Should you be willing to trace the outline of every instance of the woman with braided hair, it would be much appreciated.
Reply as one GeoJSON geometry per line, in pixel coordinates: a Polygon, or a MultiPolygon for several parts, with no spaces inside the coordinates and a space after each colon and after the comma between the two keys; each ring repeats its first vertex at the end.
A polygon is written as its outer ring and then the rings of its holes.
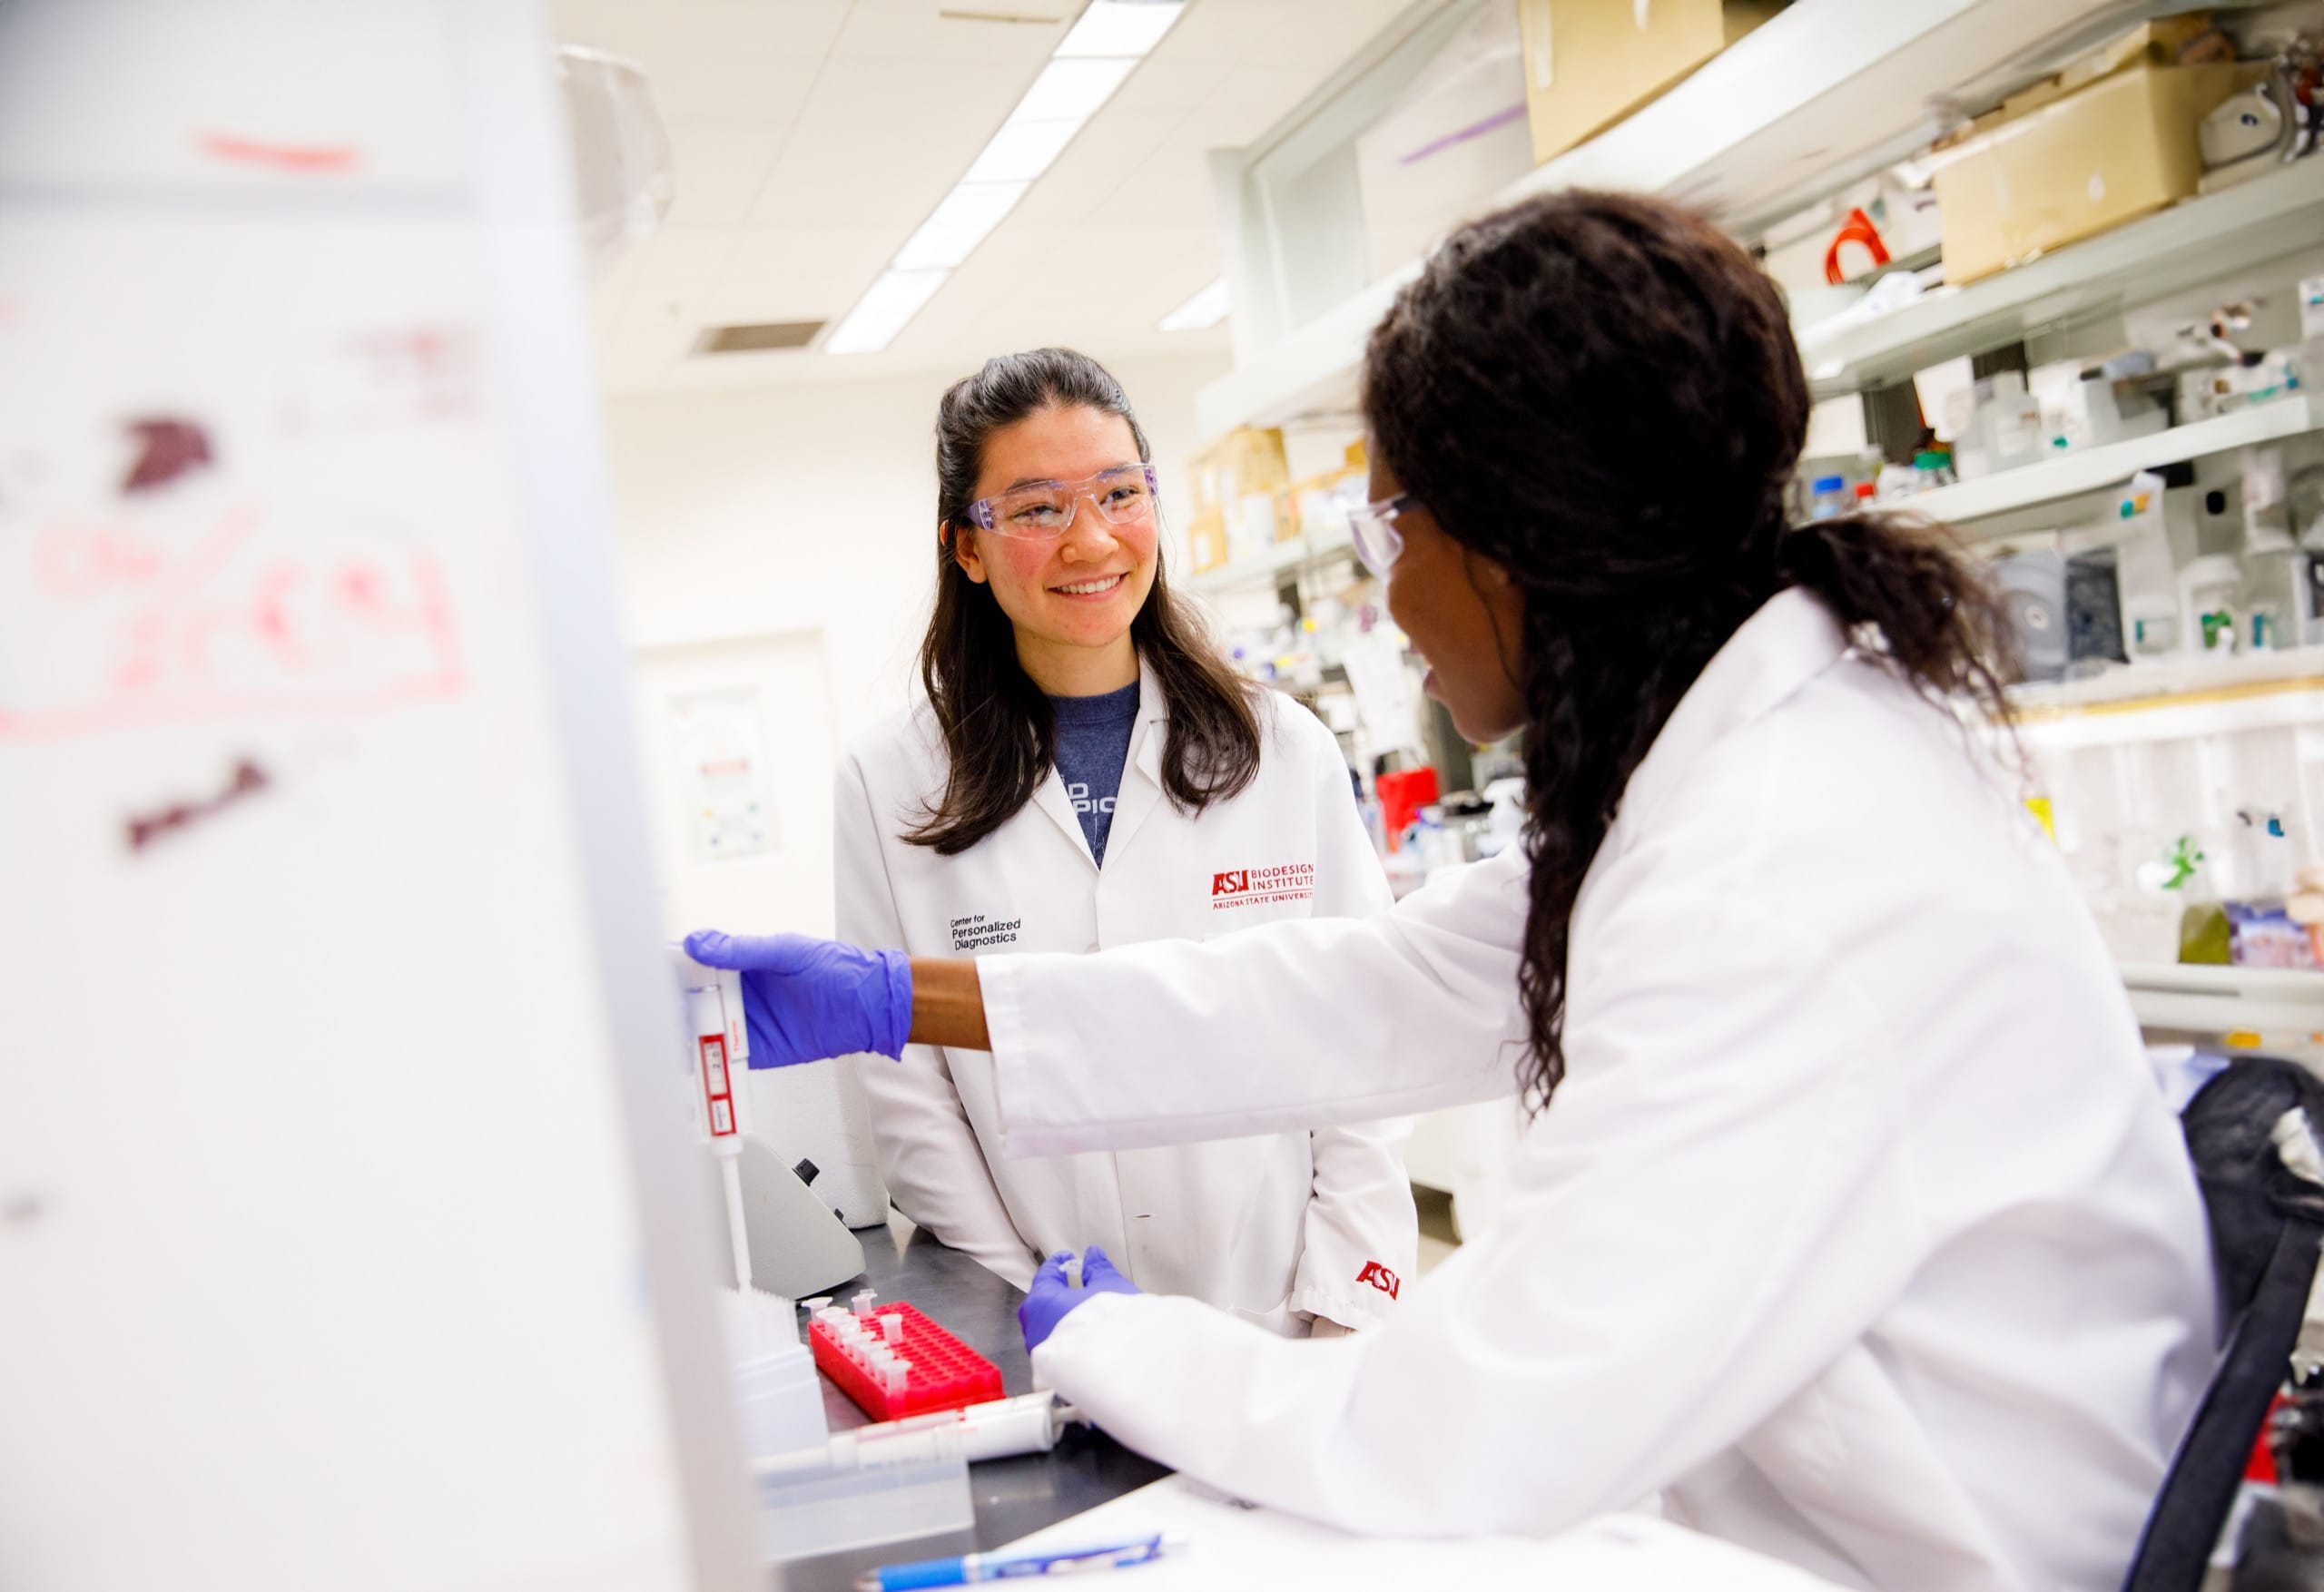
{"type": "Polygon", "coordinates": [[[1502,1217],[1416,1286],[1379,1333],[1327,1345],[1277,1341],[1190,1300],[1137,1293],[1104,1268],[1044,1267],[1022,1310],[1039,1374],[1129,1446],[1243,1496],[1362,1531],[1542,1534],[1656,1495],[1672,1518],[1848,1585],[1914,1591],[2114,1587],[2211,1366],[2214,1298],[2202,1209],[2177,1125],[2152,1083],[2115,968],[2058,860],[1987,745],[2007,740],[1995,599],[1937,528],[1876,513],[1788,526],[1784,491],[1802,448],[1810,398],[1778,290],[1729,239],[1667,202],[1578,191],[1538,198],[1455,232],[1374,332],[1364,377],[1374,476],[1356,539],[1454,721],[1475,741],[1522,732],[1530,815],[1522,842],[1369,919],[1273,925],[1202,943],[951,963],[801,940],[745,987],[799,1057],[863,1048],[864,1026],[991,1052],[1010,1154],[1043,1155],[1419,1111],[1522,1089],[1535,1106],[1502,1217]]]}

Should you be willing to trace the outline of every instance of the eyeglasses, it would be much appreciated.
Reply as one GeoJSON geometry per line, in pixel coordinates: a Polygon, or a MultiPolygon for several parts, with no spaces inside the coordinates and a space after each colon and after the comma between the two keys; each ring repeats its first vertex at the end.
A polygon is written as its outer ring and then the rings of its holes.
{"type": "Polygon", "coordinates": [[[1363,563],[1374,576],[1384,579],[1403,549],[1403,540],[1394,523],[1401,514],[1420,506],[1408,493],[1353,507],[1348,511],[1352,542],[1363,563]]]}
{"type": "Polygon", "coordinates": [[[1056,539],[1070,526],[1081,502],[1087,500],[1107,524],[1119,526],[1150,522],[1157,513],[1157,491],[1154,467],[1142,464],[1117,467],[1075,482],[1045,482],[1030,484],[970,503],[965,514],[968,521],[981,529],[1008,536],[1040,540],[1056,539]]]}

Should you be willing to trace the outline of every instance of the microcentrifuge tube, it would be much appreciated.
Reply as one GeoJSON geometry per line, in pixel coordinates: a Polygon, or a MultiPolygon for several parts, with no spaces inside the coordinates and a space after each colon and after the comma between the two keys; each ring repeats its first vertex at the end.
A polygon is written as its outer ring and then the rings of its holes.
{"type": "Polygon", "coordinates": [[[868,1289],[853,1294],[851,1302],[854,1313],[860,1317],[871,1315],[872,1309],[872,1302],[877,1297],[876,1291],[868,1289]]]}
{"type": "Polygon", "coordinates": [[[903,1321],[899,1315],[891,1314],[880,1318],[881,1329],[885,1341],[890,1346],[900,1344],[903,1334],[903,1321]]]}

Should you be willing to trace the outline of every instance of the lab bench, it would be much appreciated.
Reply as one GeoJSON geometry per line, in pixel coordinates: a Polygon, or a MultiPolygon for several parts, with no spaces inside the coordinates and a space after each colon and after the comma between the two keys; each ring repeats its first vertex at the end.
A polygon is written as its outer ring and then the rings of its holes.
{"type": "MultiPolygon", "coordinates": [[[[1169,1472],[1090,1428],[1069,1428],[1050,1452],[978,1462],[968,1472],[975,1515],[973,1528],[783,1562],[779,1568],[783,1592],[849,1592],[856,1575],[872,1567],[998,1547],[1158,1479],[1169,1472]]],[[[998,1367],[1006,1394],[1032,1391],[1031,1370],[1015,1312],[1022,1294],[974,1260],[901,1221],[894,1230],[863,1229],[864,1275],[829,1291],[839,1298],[868,1286],[885,1299],[907,1300],[998,1367]]],[[[833,1432],[867,1424],[869,1420],[825,1377],[822,1388],[828,1424],[833,1432]]]]}

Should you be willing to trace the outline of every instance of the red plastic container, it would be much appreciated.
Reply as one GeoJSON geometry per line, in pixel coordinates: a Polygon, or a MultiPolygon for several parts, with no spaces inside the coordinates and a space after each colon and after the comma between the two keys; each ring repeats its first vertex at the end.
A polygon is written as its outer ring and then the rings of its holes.
{"type": "Polygon", "coordinates": [[[1402,832],[1420,808],[1435,802],[1440,795],[1437,773],[1433,766],[1424,766],[1379,774],[1375,780],[1375,791],[1382,807],[1384,831],[1390,850],[1400,849],[1402,832]]]}
{"type": "Polygon", "coordinates": [[[911,1364],[902,1395],[891,1395],[870,1372],[856,1364],[830,1329],[820,1320],[810,1321],[810,1344],[817,1365],[873,1420],[888,1420],[1000,1400],[1005,1397],[998,1368],[909,1303],[898,1302],[877,1306],[868,1319],[875,1334],[879,1318],[894,1315],[904,1322],[901,1340],[893,1351],[911,1364]]]}

